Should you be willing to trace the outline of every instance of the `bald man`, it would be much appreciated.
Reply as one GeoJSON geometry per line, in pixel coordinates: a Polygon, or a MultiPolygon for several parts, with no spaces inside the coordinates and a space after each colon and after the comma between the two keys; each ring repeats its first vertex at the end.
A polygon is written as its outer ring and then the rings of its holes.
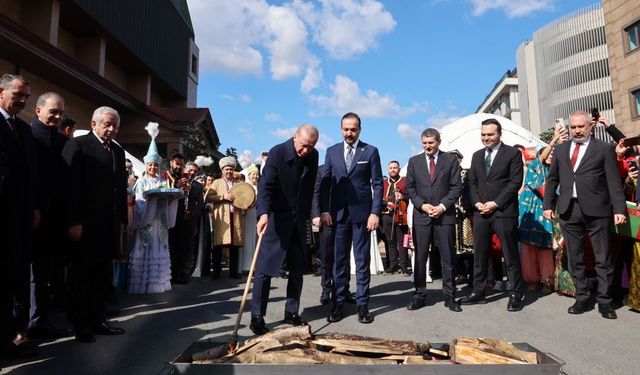
{"type": "Polygon", "coordinates": [[[301,325],[306,324],[298,314],[302,288],[306,254],[308,250],[307,234],[318,164],[318,153],[315,147],[319,137],[318,129],[311,125],[305,124],[299,126],[294,136],[285,142],[275,146],[269,151],[259,184],[257,202],[257,233],[263,235],[262,243],[257,262],[252,297],[251,321],[250,328],[255,334],[260,335],[268,331],[264,318],[269,297],[271,277],[279,276],[284,260],[289,267],[289,271],[284,318],[284,324],[301,325]]]}

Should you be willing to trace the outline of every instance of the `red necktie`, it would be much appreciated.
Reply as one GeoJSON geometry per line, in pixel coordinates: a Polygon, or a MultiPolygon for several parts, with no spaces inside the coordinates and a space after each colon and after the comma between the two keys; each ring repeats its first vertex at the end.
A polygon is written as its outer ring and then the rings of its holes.
{"type": "Polygon", "coordinates": [[[571,156],[571,163],[573,168],[575,169],[575,166],[577,162],[580,146],[582,144],[578,143],[575,143],[574,149],[571,156]]]}
{"type": "Polygon", "coordinates": [[[429,156],[430,161],[429,162],[429,173],[431,182],[433,182],[435,177],[435,168],[436,170],[435,160],[433,155],[429,156]]]}

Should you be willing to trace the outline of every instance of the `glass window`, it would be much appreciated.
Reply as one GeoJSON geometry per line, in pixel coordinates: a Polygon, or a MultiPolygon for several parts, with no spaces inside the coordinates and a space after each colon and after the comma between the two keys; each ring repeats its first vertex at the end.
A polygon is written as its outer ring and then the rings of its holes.
{"type": "Polygon", "coordinates": [[[633,113],[634,118],[635,117],[640,116],[640,89],[636,89],[635,91],[632,91],[632,97],[633,101],[635,104],[636,105],[631,108],[635,108],[635,113],[633,113]]]}
{"type": "Polygon", "coordinates": [[[627,33],[629,43],[628,48],[629,46],[629,51],[632,51],[640,47],[640,21],[638,21],[625,29],[626,35],[627,33]]]}

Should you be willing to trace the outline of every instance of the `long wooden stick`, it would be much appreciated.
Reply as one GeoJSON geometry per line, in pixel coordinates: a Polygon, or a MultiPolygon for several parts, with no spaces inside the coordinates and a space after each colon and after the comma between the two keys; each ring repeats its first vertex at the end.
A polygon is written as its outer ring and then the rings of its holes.
{"type": "Polygon", "coordinates": [[[231,337],[228,343],[229,348],[229,352],[234,353],[237,348],[238,342],[238,331],[242,316],[245,307],[251,281],[254,273],[261,244],[263,236],[263,233],[261,233],[258,239],[247,279],[244,290],[234,329],[231,337]]]}

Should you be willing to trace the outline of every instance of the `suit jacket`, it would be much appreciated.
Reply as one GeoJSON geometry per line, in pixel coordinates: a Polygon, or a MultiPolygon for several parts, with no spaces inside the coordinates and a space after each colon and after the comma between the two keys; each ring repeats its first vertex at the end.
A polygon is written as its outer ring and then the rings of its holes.
{"type": "Polygon", "coordinates": [[[383,181],[379,154],[377,148],[360,141],[356,149],[351,167],[348,171],[344,159],[344,141],[333,146],[326,150],[325,167],[322,173],[320,189],[320,208],[322,213],[329,212],[334,221],[341,221],[347,208],[352,223],[366,223],[370,214],[380,215],[382,207],[383,181]]]}
{"type": "Polygon", "coordinates": [[[492,214],[498,217],[518,217],[518,192],[523,182],[523,165],[521,152],[517,149],[502,143],[495,155],[493,155],[492,165],[488,175],[487,175],[484,162],[485,154],[485,148],[480,149],[473,154],[469,174],[469,183],[471,202],[474,207],[476,203],[484,203],[490,201],[494,201],[498,206],[497,210],[492,214]]]}
{"type": "MultiPolygon", "coordinates": [[[[15,121],[16,134],[12,131],[4,117],[0,114],[0,206],[2,210],[0,221],[3,232],[17,230],[20,235],[28,236],[32,224],[34,208],[39,208],[36,199],[38,185],[37,180],[37,163],[34,143],[30,125],[17,117],[15,121]]],[[[0,247],[4,246],[0,242],[0,247]]],[[[20,251],[24,249],[14,249],[20,251]]]]}
{"type": "Polygon", "coordinates": [[[62,157],[62,151],[68,140],[68,138],[57,130],[57,127],[48,127],[36,118],[34,118],[31,125],[37,157],[38,167],[38,178],[40,188],[38,194],[38,204],[42,212],[43,217],[48,216],[49,222],[55,221],[60,224],[66,224],[65,213],[65,202],[68,200],[66,187],[67,183],[66,178],[68,174],[67,169],[67,165],[62,157]]]}
{"type": "Polygon", "coordinates": [[[449,153],[439,152],[436,164],[434,181],[432,182],[429,176],[427,163],[427,159],[424,153],[411,157],[408,164],[406,178],[406,188],[408,196],[414,205],[413,216],[413,224],[428,225],[433,221],[426,213],[421,210],[421,206],[426,203],[436,206],[440,204],[444,205],[446,209],[442,216],[432,222],[443,224],[455,224],[456,220],[456,216],[455,203],[462,193],[462,185],[460,175],[461,169],[456,156],[449,153]]]}
{"type": "Polygon", "coordinates": [[[576,186],[577,199],[584,214],[589,216],[600,217],[612,217],[612,212],[616,214],[626,214],[626,203],[617,166],[615,152],[613,146],[598,140],[592,136],[588,146],[578,167],[574,173],[569,156],[571,141],[556,146],[546,183],[544,202],[543,206],[545,210],[557,208],[559,214],[565,213],[569,208],[574,182],[576,186]],[[555,194],[559,186],[559,197],[555,194]]]}
{"type": "Polygon", "coordinates": [[[312,219],[318,217],[321,215],[319,198],[320,194],[320,187],[321,183],[322,171],[324,169],[324,165],[318,166],[318,168],[314,186],[314,192],[311,209],[310,216],[312,219]]]}
{"type": "Polygon", "coordinates": [[[69,168],[69,189],[71,196],[69,204],[69,215],[70,225],[83,224],[83,229],[81,243],[82,247],[81,251],[88,255],[98,255],[104,257],[115,256],[117,236],[120,224],[127,224],[127,172],[125,168],[125,158],[124,151],[116,142],[111,142],[112,146],[111,156],[106,152],[98,138],[91,132],[86,135],[71,139],[66,144],[63,150],[62,155],[69,168]]]}
{"type": "Polygon", "coordinates": [[[316,149],[306,156],[300,159],[296,154],[292,138],[285,142],[274,146],[269,152],[259,184],[256,211],[258,218],[265,213],[269,216],[266,232],[263,237],[256,270],[271,276],[277,276],[280,272],[282,265],[293,239],[294,228],[296,228],[303,254],[307,251],[307,227],[310,214],[318,165],[318,153],[316,149]]]}

